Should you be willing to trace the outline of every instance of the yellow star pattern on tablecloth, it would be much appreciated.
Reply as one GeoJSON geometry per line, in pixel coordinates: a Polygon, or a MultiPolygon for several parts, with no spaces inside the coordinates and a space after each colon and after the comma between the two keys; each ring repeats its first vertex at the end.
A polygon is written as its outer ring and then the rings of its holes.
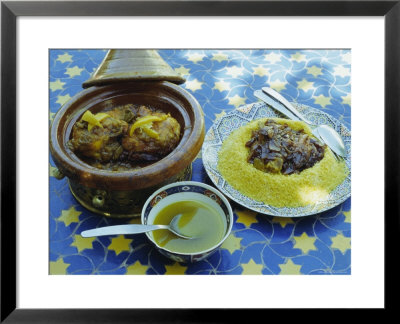
{"type": "Polygon", "coordinates": [[[79,233],[79,235],[74,235],[73,238],[74,242],[70,244],[78,249],[78,252],[80,252],[86,249],[93,249],[93,242],[95,239],[95,237],[90,237],[86,238],[82,237],[79,233]]]}
{"type": "Polygon", "coordinates": [[[221,246],[221,248],[227,249],[232,255],[236,250],[240,250],[241,245],[240,243],[242,239],[237,237],[232,233],[231,233],[223,243],[221,246]]]}
{"type": "Polygon", "coordinates": [[[316,66],[312,66],[308,68],[307,69],[307,73],[313,75],[315,77],[316,77],[323,74],[322,71],[322,69],[316,66]]]}
{"type": "Polygon", "coordinates": [[[126,251],[130,252],[130,244],[131,244],[133,240],[131,239],[126,239],[123,234],[118,236],[111,239],[111,244],[108,246],[108,250],[112,250],[115,251],[116,255],[119,255],[121,252],[126,251]]]}
{"type": "Polygon", "coordinates": [[[348,94],[345,96],[340,97],[342,98],[342,103],[345,104],[351,105],[351,94],[348,94]]]}
{"type": "Polygon", "coordinates": [[[226,115],[226,113],[223,109],[220,113],[215,113],[214,116],[215,114],[215,119],[218,119],[226,115]]]}
{"type": "Polygon", "coordinates": [[[71,68],[67,68],[65,74],[68,74],[71,79],[72,77],[80,75],[83,70],[85,69],[81,68],[77,67],[79,66],[75,66],[71,68]]]}
{"type": "Polygon", "coordinates": [[[229,98],[229,104],[235,106],[236,108],[244,104],[246,99],[247,98],[240,97],[240,96],[236,94],[235,96],[229,98]]]}
{"type": "Polygon", "coordinates": [[[61,173],[59,169],[50,165],[50,162],[49,164],[49,175],[56,178],[57,179],[61,180],[62,179],[66,176],[65,175],[61,173]]]}
{"type": "Polygon", "coordinates": [[[64,263],[64,262],[63,258],[60,258],[56,261],[50,261],[50,274],[53,275],[63,275],[68,273],[66,271],[70,264],[64,263]]]}
{"type": "Polygon", "coordinates": [[[126,268],[127,272],[125,273],[129,275],[133,274],[138,275],[142,275],[146,274],[147,269],[148,271],[148,266],[144,265],[143,265],[138,261],[135,262],[135,263],[127,267],[126,268]]]}
{"type": "Polygon", "coordinates": [[[188,61],[193,61],[191,62],[196,63],[202,61],[206,56],[205,54],[197,53],[190,53],[186,55],[188,59],[188,61]]]}
{"type": "Polygon", "coordinates": [[[225,54],[221,52],[217,52],[219,53],[214,53],[211,59],[211,60],[215,60],[219,62],[226,61],[228,60],[228,55],[225,54]]]}
{"type": "Polygon", "coordinates": [[[251,224],[256,223],[258,222],[256,217],[257,213],[257,212],[249,210],[244,210],[240,211],[236,211],[236,213],[238,217],[236,222],[242,223],[243,224],[247,227],[250,227],[251,224]]]}
{"type": "Polygon", "coordinates": [[[292,218],[288,217],[273,217],[272,219],[272,223],[279,223],[283,229],[284,228],[285,228],[287,224],[294,224],[294,222],[292,218]]]}
{"type": "Polygon", "coordinates": [[[68,62],[72,62],[72,55],[68,54],[69,53],[65,53],[61,55],[58,55],[58,56],[56,60],[56,61],[60,61],[62,63],[68,62]]]}
{"type": "Polygon", "coordinates": [[[183,275],[187,269],[187,267],[180,264],[176,262],[172,265],[165,265],[166,270],[165,275],[183,275]]]}
{"type": "Polygon", "coordinates": [[[279,265],[279,266],[281,270],[280,274],[283,275],[296,275],[301,274],[300,269],[301,271],[301,265],[295,265],[291,259],[288,259],[286,263],[282,264],[279,265]]]}
{"type": "Polygon", "coordinates": [[[57,101],[55,102],[61,105],[61,106],[70,100],[71,98],[69,94],[65,94],[67,95],[61,95],[57,96],[57,101]]]}
{"type": "Polygon", "coordinates": [[[332,242],[331,247],[334,248],[338,249],[344,254],[346,251],[347,250],[351,248],[351,238],[349,237],[345,237],[342,233],[338,233],[335,237],[332,237],[332,242]]]}
{"type": "Polygon", "coordinates": [[[243,268],[242,275],[258,275],[262,274],[263,265],[255,263],[253,259],[250,259],[248,263],[246,264],[241,264],[242,268],[243,268]]]}
{"type": "Polygon", "coordinates": [[[278,54],[273,52],[265,55],[264,54],[264,59],[269,62],[273,64],[277,63],[277,62],[281,61],[282,54],[278,54]]]}
{"type": "Polygon", "coordinates": [[[306,60],[306,59],[305,55],[301,54],[300,52],[296,52],[296,53],[291,55],[291,59],[295,61],[300,62],[306,60]]]}
{"type": "Polygon", "coordinates": [[[270,87],[279,92],[284,89],[286,88],[286,82],[281,81],[277,80],[278,81],[274,81],[270,83],[270,87]]]}
{"type": "Polygon", "coordinates": [[[64,86],[66,83],[60,81],[60,79],[56,79],[58,80],[49,83],[49,88],[50,86],[51,91],[61,90],[65,87],[64,86]]]}
{"type": "Polygon", "coordinates": [[[295,241],[294,248],[298,248],[302,250],[302,252],[306,254],[307,253],[311,250],[317,250],[317,249],[314,244],[316,240],[316,238],[314,237],[309,237],[306,233],[302,233],[302,235],[300,236],[294,236],[293,238],[295,241]]]}
{"type": "Polygon", "coordinates": [[[314,97],[314,103],[317,104],[321,105],[324,109],[326,106],[326,105],[330,104],[331,99],[329,97],[325,97],[325,96],[321,94],[321,95],[317,96],[319,97],[314,97]]]}
{"type": "Polygon", "coordinates": [[[197,90],[201,90],[202,88],[202,84],[205,82],[201,82],[196,79],[192,80],[186,81],[185,85],[186,89],[188,89],[194,92],[197,90]]]}
{"type": "Polygon", "coordinates": [[[53,121],[54,117],[56,113],[50,112],[49,115],[49,120],[52,121],[53,121]]]}
{"type": "Polygon", "coordinates": [[[58,173],[58,168],[54,167],[49,164],[49,172],[50,176],[57,177],[58,173]]]}
{"type": "Polygon", "coordinates": [[[351,223],[351,211],[346,211],[348,212],[343,211],[344,217],[345,215],[345,221],[343,222],[350,223],[351,223]]]}
{"type": "Polygon", "coordinates": [[[231,67],[227,67],[226,70],[227,71],[226,74],[227,74],[233,77],[233,78],[237,78],[239,76],[243,74],[244,69],[243,67],[233,66],[231,67]]]}
{"type": "Polygon", "coordinates": [[[314,82],[310,82],[303,78],[301,81],[297,81],[297,86],[298,84],[297,88],[302,90],[307,91],[311,89],[313,89],[314,82]]]}
{"type": "Polygon", "coordinates": [[[269,75],[270,73],[270,69],[268,68],[266,68],[262,66],[258,66],[253,68],[253,74],[258,75],[262,77],[263,76],[269,75]]]}
{"type": "Polygon", "coordinates": [[[190,69],[185,68],[182,64],[179,68],[175,68],[175,70],[174,68],[175,72],[179,73],[181,76],[190,75],[190,69]]]}
{"type": "Polygon", "coordinates": [[[74,206],[73,206],[66,210],[62,210],[61,215],[56,219],[61,222],[62,222],[67,226],[68,226],[72,223],[79,223],[79,216],[82,212],[76,210],[74,206]]]}
{"type": "Polygon", "coordinates": [[[228,82],[226,82],[222,80],[222,81],[215,82],[213,90],[214,89],[216,89],[220,91],[221,92],[226,90],[230,90],[230,83],[228,82]]]}

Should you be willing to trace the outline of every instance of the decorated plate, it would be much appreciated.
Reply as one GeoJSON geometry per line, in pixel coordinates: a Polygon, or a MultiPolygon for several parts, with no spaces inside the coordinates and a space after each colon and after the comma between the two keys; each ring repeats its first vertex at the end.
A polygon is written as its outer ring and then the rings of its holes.
{"type": "Polygon", "coordinates": [[[234,201],[248,208],[257,212],[274,216],[287,217],[297,217],[311,215],[328,210],[340,204],[350,197],[351,193],[351,133],[343,124],[331,116],[319,110],[300,104],[294,103],[294,105],[304,116],[314,124],[326,124],[332,126],[343,138],[348,153],[345,162],[350,172],[345,180],[339,185],[324,199],[303,207],[289,208],[278,208],[253,199],[246,196],[231,186],[222,176],[217,169],[218,159],[218,154],[224,140],[235,130],[253,120],[267,117],[271,118],[275,117],[286,118],[262,101],[257,103],[246,105],[238,108],[217,119],[206,134],[202,149],[202,160],[207,173],[212,181],[220,191],[234,201]]]}

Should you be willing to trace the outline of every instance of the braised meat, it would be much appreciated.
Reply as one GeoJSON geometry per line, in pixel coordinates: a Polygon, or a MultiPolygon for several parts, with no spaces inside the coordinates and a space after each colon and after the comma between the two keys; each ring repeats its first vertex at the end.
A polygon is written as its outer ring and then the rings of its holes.
{"type": "Polygon", "coordinates": [[[77,154],[103,162],[107,162],[112,159],[116,160],[122,152],[122,147],[118,140],[128,129],[128,124],[124,121],[107,116],[100,121],[101,127],[97,126],[89,129],[89,122],[82,120],[76,123],[73,128],[72,137],[68,144],[71,149],[77,154]]]}
{"type": "Polygon", "coordinates": [[[304,170],[311,167],[316,163],[321,160],[324,156],[325,145],[319,142],[315,139],[311,137],[302,130],[296,131],[292,129],[286,124],[279,124],[271,120],[267,120],[265,125],[260,125],[259,129],[254,131],[250,140],[245,144],[249,149],[248,162],[253,164],[254,167],[262,171],[272,173],[279,173],[287,175],[295,173],[299,173],[304,170]]]}
{"type": "Polygon", "coordinates": [[[169,115],[163,114],[165,113],[153,112],[147,108],[142,106],[139,110],[138,113],[137,123],[144,121],[141,128],[140,126],[136,127],[132,130],[132,135],[128,134],[122,138],[122,145],[125,151],[130,153],[131,157],[135,154],[148,154],[158,156],[162,156],[172,151],[178,144],[180,137],[180,124],[173,118],[169,115]],[[152,127],[150,133],[148,126],[152,127]]]}
{"type": "Polygon", "coordinates": [[[76,122],[72,131],[71,139],[68,143],[69,148],[86,162],[98,168],[116,170],[135,168],[159,160],[168,154],[178,145],[181,135],[180,124],[170,115],[158,110],[144,106],[137,106],[129,104],[106,111],[94,114],[89,111],[85,112],[80,121],[76,122]]]}

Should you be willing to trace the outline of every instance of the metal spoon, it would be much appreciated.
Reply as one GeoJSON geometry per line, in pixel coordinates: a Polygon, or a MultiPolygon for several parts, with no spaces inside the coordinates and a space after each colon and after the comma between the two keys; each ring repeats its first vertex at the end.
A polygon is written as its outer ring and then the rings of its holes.
{"type": "Polygon", "coordinates": [[[192,239],[193,237],[186,236],[179,231],[178,223],[182,215],[183,214],[177,214],[171,221],[169,225],[151,225],[133,224],[121,225],[109,226],[82,231],[80,236],[85,237],[104,236],[109,235],[134,234],[145,233],[151,231],[162,229],[166,229],[178,236],[185,239],[192,239]]]}
{"type": "MultiPolygon", "coordinates": [[[[299,119],[303,121],[311,127],[315,136],[321,139],[324,143],[328,145],[331,150],[336,154],[344,158],[348,155],[343,140],[336,130],[331,127],[327,125],[315,125],[307,119],[290,103],[280,94],[276,91],[270,88],[264,87],[262,89],[263,93],[276,100],[291,112],[290,117],[286,114],[289,118],[294,119],[293,115],[299,119]]],[[[272,107],[278,110],[276,106],[272,107]]]]}

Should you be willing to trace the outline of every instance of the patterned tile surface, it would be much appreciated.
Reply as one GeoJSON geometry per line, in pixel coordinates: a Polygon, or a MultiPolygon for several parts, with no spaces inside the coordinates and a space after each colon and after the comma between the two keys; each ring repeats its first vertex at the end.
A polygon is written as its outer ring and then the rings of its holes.
{"type": "MultiPolygon", "coordinates": [[[[50,155],[50,210],[49,218],[50,232],[50,274],[181,274],[351,274],[351,198],[331,210],[311,216],[296,218],[282,218],[258,214],[233,203],[234,221],[232,233],[217,252],[206,260],[191,264],[183,264],[172,261],[164,257],[150,245],[145,235],[82,238],[79,232],[94,227],[127,223],[140,223],[139,219],[122,221],[103,217],[90,212],[80,205],[70,193],[67,180],[58,180],[53,176],[54,164],[50,155]]],[[[204,110],[207,131],[215,119],[240,106],[259,101],[253,95],[254,90],[269,86],[280,92],[290,101],[301,103],[326,112],[342,122],[347,128],[351,130],[351,54],[349,50],[159,50],[160,54],[169,65],[183,75],[187,80],[182,86],[192,93],[204,110]]],[[[107,50],[50,50],[49,64],[50,69],[49,82],[50,121],[61,106],[82,90],[81,85],[99,65],[106,54],[107,50]]],[[[200,154],[193,164],[192,180],[212,184],[205,171],[200,154]]]]}

